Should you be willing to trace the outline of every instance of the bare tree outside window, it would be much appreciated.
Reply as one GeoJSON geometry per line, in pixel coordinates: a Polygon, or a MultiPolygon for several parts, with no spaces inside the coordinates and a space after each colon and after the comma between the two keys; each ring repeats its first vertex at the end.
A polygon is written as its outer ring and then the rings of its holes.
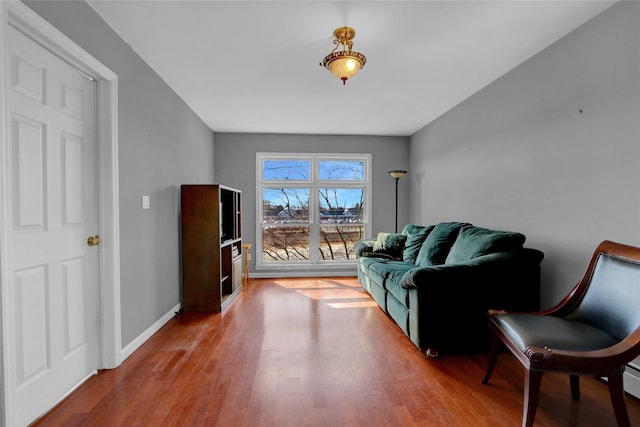
{"type": "Polygon", "coordinates": [[[363,214],[364,200],[364,189],[319,188],[319,198],[320,235],[321,241],[319,246],[320,256],[322,260],[348,260],[354,258],[354,246],[356,242],[364,237],[363,214]]]}
{"type": "Polygon", "coordinates": [[[278,261],[292,261],[309,260],[309,200],[310,188],[264,188],[263,193],[263,253],[265,260],[278,261]]]}

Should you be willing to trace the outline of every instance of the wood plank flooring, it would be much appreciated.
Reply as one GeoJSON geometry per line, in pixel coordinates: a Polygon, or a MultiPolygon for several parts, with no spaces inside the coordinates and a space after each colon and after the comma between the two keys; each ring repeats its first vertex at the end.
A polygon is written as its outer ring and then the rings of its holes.
{"type": "MultiPolygon", "coordinates": [[[[40,426],[490,426],[520,426],[523,395],[523,370],[507,352],[501,355],[489,385],[480,384],[486,364],[486,355],[450,356],[431,359],[421,354],[360,287],[354,277],[313,279],[254,279],[223,314],[182,314],[174,318],[115,370],[101,371],[34,424],[40,426]]],[[[606,385],[596,379],[582,378],[580,402],[572,402],[567,376],[545,375],[535,426],[615,426],[615,420],[606,385]]],[[[632,425],[640,425],[640,402],[630,397],[626,397],[632,425]]]]}

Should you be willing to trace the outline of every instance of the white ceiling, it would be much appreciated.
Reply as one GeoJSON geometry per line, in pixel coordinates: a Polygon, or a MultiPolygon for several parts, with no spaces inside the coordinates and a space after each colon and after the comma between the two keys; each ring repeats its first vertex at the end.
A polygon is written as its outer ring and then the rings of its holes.
{"type": "Polygon", "coordinates": [[[102,17],[173,89],[215,132],[392,135],[410,135],[459,103],[616,2],[585,1],[236,1],[88,1],[102,17]],[[354,50],[367,55],[367,65],[345,86],[318,64],[332,48],[332,31],[344,24],[355,28],[354,50]]]}

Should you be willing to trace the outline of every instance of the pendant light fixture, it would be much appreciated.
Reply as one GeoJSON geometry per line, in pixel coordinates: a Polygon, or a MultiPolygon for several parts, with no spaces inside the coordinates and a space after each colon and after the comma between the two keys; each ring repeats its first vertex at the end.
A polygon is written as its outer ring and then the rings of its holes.
{"type": "Polygon", "coordinates": [[[355,29],[346,26],[336,29],[333,33],[334,38],[333,42],[336,47],[324,58],[320,65],[328,69],[333,75],[341,80],[345,85],[347,80],[357,74],[359,70],[363,68],[366,63],[366,57],[362,54],[352,50],[353,43],[352,40],[355,36],[355,29]],[[337,50],[341,45],[343,50],[337,50]]]}

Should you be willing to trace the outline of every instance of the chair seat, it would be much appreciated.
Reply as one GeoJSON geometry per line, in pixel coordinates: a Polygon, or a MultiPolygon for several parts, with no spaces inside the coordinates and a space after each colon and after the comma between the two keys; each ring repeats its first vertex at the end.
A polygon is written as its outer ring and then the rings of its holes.
{"type": "Polygon", "coordinates": [[[614,337],[602,330],[581,322],[553,316],[543,316],[519,313],[501,314],[492,316],[492,320],[496,322],[515,345],[523,352],[528,346],[546,347],[554,349],[573,351],[591,351],[609,347],[618,342],[614,337]]]}

